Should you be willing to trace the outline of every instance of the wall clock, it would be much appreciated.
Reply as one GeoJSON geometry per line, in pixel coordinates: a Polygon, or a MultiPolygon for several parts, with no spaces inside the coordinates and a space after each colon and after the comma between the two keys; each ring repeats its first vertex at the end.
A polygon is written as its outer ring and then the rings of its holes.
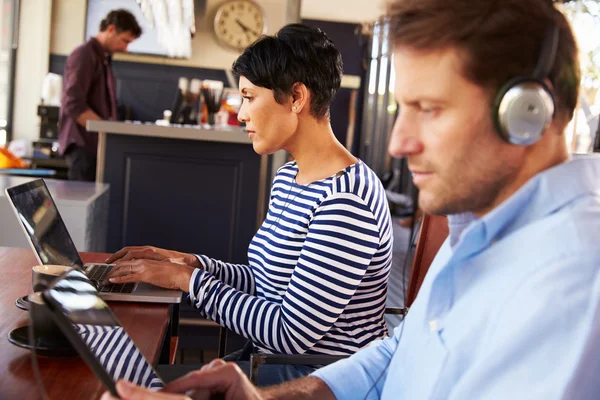
{"type": "Polygon", "coordinates": [[[267,28],[264,10],[258,4],[251,0],[230,0],[222,4],[217,10],[214,21],[214,31],[219,42],[224,45],[237,50],[242,50],[252,43],[265,33],[267,28]]]}

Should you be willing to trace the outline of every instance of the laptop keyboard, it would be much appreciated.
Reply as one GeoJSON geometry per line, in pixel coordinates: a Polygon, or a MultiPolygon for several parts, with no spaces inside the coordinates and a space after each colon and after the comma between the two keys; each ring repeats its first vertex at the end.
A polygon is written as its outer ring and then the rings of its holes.
{"type": "Polygon", "coordinates": [[[87,275],[90,280],[94,283],[99,292],[108,293],[132,293],[136,283],[132,283],[114,284],[110,283],[104,284],[105,277],[112,268],[112,265],[100,264],[90,264],[87,270],[87,275]]]}

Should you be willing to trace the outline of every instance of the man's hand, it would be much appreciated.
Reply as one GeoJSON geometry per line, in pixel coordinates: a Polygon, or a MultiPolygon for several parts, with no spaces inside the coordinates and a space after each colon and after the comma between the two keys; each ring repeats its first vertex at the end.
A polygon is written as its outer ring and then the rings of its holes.
{"type": "Polygon", "coordinates": [[[130,246],[122,249],[110,256],[105,262],[110,264],[115,262],[142,259],[161,261],[167,261],[173,263],[188,265],[188,266],[196,268],[201,268],[202,266],[195,255],[186,253],[163,249],[151,246],[130,246]]]}
{"type": "Polygon", "coordinates": [[[171,289],[177,289],[185,292],[189,292],[189,283],[191,279],[194,268],[186,265],[164,261],[160,261],[145,259],[118,261],[106,277],[106,281],[117,284],[121,283],[140,282],[146,282],[161,287],[171,289]]]}
{"type": "Polygon", "coordinates": [[[190,373],[172,382],[165,386],[164,391],[174,393],[193,393],[192,398],[197,399],[224,398],[228,400],[259,400],[263,399],[262,397],[243,372],[235,363],[227,363],[223,360],[217,359],[206,365],[199,370],[190,373]]]}
{"type": "MultiPolygon", "coordinates": [[[[263,400],[261,396],[245,375],[235,363],[227,363],[222,360],[215,360],[200,369],[192,372],[170,383],[160,392],[153,392],[124,381],[117,382],[117,390],[120,397],[125,400],[147,399],[152,400],[206,400],[218,398],[223,398],[229,400],[263,400]],[[176,393],[186,393],[186,396],[176,393]]],[[[107,392],[102,396],[101,400],[116,400],[107,392]]]]}
{"type": "Polygon", "coordinates": [[[76,121],[78,124],[85,128],[86,128],[88,119],[89,120],[102,120],[102,118],[92,110],[89,107],[88,109],[79,115],[77,116],[76,121]]]}
{"type": "MultiPolygon", "coordinates": [[[[129,382],[123,380],[117,381],[116,388],[120,399],[127,400],[192,400],[189,396],[178,394],[173,394],[162,392],[153,392],[147,389],[135,385],[129,382]]],[[[100,400],[119,400],[112,396],[110,392],[106,391],[102,396],[100,400]]]]}

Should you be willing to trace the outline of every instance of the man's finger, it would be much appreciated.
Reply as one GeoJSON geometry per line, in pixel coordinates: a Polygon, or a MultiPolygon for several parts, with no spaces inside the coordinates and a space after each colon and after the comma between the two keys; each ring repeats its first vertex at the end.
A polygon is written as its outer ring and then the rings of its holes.
{"type": "Polygon", "coordinates": [[[231,364],[218,365],[212,368],[208,368],[191,372],[180,378],[166,385],[163,390],[167,392],[178,393],[186,392],[193,389],[206,389],[215,392],[221,392],[225,393],[231,387],[237,384],[240,379],[247,379],[235,364],[231,364]]]}
{"type": "Polygon", "coordinates": [[[213,368],[223,366],[227,364],[228,363],[223,360],[218,358],[213,360],[208,364],[209,368],[213,368]]]}
{"type": "Polygon", "coordinates": [[[101,400],[119,400],[114,397],[113,397],[109,391],[106,391],[102,396],[100,399],[101,400]]]}
{"type": "Polygon", "coordinates": [[[189,397],[182,395],[163,392],[152,392],[147,389],[142,388],[124,380],[120,380],[116,385],[118,393],[122,399],[129,400],[141,400],[145,399],[154,400],[191,400],[189,397]]]}

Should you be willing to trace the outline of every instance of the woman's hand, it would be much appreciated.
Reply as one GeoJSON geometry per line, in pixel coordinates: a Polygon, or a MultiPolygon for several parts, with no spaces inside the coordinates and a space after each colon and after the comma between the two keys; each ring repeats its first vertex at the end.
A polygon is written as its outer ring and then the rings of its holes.
{"type": "MultiPolygon", "coordinates": [[[[222,360],[215,360],[200,369],[192,372],[170,383],[160,392],[153,392],[124,381],[117,382],[117,390],[121,399],[128,400],[146,399],[153,400],[207,400],[217,398],[224,398],[230,400],[262,400],[261,395],[235,363],[227,363],[222,360]],[[186,393],[186,396],[174,393],[186,393]]],[[[114,400],[108,391],[102,396],[101,400],[114,400]]]]}
{"type": "Polygon", "coordinates": [[[144,259],[160,261],[167,261],[172,263],[188,265],[188,266],[196,268],[201,268],[202,266],[195,255],[186,253],[163,249],[151,246],[130,246],[122,249],[110,256],[105,262],[109,264],[121,261],[127,261],[139,259],[144,259]]]}
{"type": "Polygon", "coordinates": [[[119,260],[106,277],[106,280],[112,283],[146,282],[161,287],[171,289],[177,289],[185,292],[189,292],[189,283],[191,279],[194,268],[184,264],[180,264],[164,261],[160,261],[148,259],[137,259],[133,260],[119,260]]]}

